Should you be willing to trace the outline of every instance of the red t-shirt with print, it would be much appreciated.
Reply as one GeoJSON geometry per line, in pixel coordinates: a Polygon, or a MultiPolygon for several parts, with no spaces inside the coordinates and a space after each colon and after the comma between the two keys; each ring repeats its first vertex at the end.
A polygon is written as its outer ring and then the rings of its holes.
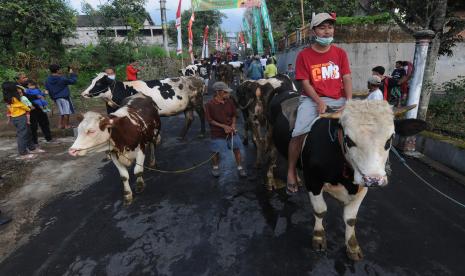
{"type": "MultiPolygon", "coordinates": [[[[350,67],[347,55],[345,51],[337,46],[331,45],[330,49],[324,53],[317,52],[310,47],[303,50],[298,54],[296,61],[296,75],[295,80],[309,80],[316,92],[319,96],[328,97],[335,99],[338,99],[344,96],[342,77],[345,75],[350,74],[350,67]]],[[[301,94],[306,94],[303,90],[301,94]]]]}

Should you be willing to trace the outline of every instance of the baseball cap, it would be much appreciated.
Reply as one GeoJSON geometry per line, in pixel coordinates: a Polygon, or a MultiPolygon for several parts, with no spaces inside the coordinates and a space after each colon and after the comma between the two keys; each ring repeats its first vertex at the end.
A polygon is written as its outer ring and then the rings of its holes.
{"type": "Polygon", "coordinates": [[[218,91],[220,90],[224,91],[229,92],[229,93],[233,91],[231,88],[229,88],[227,84],[223,82],[219,81],[220,82],[215,82],[212,87],[214,91],[218,91]]]}
{"type": "Polygon", "coordinates": [[[368,79],[368,83],[371,84],[376,85],[380,85],[381,83],[381,78],[377,76],[373,75],[374,76],[370,76],[368,79]]]}
{"type": "Polygon", "coordinates": [[[326,13],[319,13],[313,16],[311,21],[310,28],[312,29],[317,26],[318,26],[327,20],[330,20],[334,22],[336,21],[336,18],[331,15],[332,14],[326,13]]]}

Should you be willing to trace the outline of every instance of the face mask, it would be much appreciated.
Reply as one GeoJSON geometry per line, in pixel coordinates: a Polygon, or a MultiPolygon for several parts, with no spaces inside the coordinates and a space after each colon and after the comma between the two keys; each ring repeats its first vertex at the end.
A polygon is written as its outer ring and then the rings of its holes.
{"type": "Polygon", "coordinates": [[[116,76],[114,75],[108,75],[108,78],[112,80],[115,80],[116,76]]]}
{"type": "Polygon", "coordinates": [[[319,37],[317,36],[315,40],[315,42],[316,42],[322,46],[327,46],[331,44],[333,40],[333,37],[319,37]]]}

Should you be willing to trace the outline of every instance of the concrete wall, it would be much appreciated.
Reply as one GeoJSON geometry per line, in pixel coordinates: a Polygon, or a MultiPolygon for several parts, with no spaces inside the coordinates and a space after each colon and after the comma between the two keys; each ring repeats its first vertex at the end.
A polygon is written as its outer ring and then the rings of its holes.
{"type": "MultiPolygon", "coordinates": [[[[390,74],[394,68],[395,60],[406,60],[413,61],[414,51],[414,42],[406,42],[386,43],[375,42],[371,43],[354,43],[346,44],[342,43],[337,45],[346,50],[350,61],[353,79],[353,85],[354,91],[366,91],[366,80],[371,73],[371,68],[380,65],[386,67],[386,74],[390,74]]],[[[461,75],[465,75],[465,43],[459,43],[453,50],[455,55],[451,57],[440,57],[437,63],[434,79],[435,84],[440,84],[446,81],[456,78],[461,75]]],[[[294,48],[277,54],[278,60],[278,68],[279,72],[283,72],[287,69],[287,64],[291,63],[295,66],[295,60],[297,55],[304,47],[294,48]]]]}

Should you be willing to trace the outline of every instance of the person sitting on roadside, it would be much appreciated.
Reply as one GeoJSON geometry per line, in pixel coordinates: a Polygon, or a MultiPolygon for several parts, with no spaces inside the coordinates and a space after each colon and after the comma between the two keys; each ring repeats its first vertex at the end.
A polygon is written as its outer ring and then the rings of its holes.
{"type": "Polygon", "coordinates": [[[377,66],[373,68],[372,69],[372,75],[377,76],[381,79],[381,83],[379,88],[383,94],[383,99],[387,101],[388,100],[389,84],[389,76],[385,76],[385,68],[382,66],[377,66]]]}
{"type": "Polygon", "coordinates": [[[383,95],[383,94],[379,88],[381,84],[381,79],[377,76],[371,75],[373,76],[370,76],[367,82],[367,85],[369,90],[369,94],[366,99],[369,100],[384,100],[383,95]]]}
{"type": "Polygon", "coordinates": [[[268,58],[267,63],[264,74],[265,76],[265,78],[271,78],[276,76],[277,74],[277,68],[273,61],[272,62],[272,58],[268,58]]]}
{"type": "Polygon", "coordinates": [[[233,147],[232,148],[240,177],[246,177],[247,173],[241,164],[241,157],[242,143],[236,129],[236,107],[233,102],[229,97],[229,95],[232,91],[225,82],[215,82],[212,87],[214,91],[214,96],[209,102],[205,104],[205,116],[210,126],[211,138],[210,150],[213,152],[214,156],[212,160],[212,168],[211,172],[214,177],[219,177],[220,175],[219,165],[220,159],[220,152],[227,148],[233,147]]]}

